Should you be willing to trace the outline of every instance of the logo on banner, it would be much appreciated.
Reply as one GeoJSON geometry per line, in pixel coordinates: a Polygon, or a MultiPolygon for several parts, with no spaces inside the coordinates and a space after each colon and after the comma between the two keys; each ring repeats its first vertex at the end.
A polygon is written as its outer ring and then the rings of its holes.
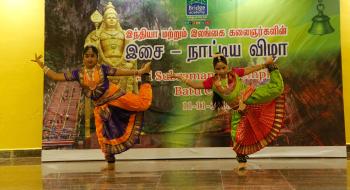
{"type": "Polygon", "coordinates": [[[203,27],[208,26],[211,24],[211,21],[207,19],[208,15],[208,0],[186,0],[187,4],[186,5],[186,11],[187,19],[185,20],[185,24],[186,26],[203,28],[203,27]]]}
{"type": "Polygon", "coordinates": [[[187,0],[187,5],[186,3],[187,11],[186,9],[187,16],[203,16],[208,15],[208,1],[206,0],[187,0]]]}

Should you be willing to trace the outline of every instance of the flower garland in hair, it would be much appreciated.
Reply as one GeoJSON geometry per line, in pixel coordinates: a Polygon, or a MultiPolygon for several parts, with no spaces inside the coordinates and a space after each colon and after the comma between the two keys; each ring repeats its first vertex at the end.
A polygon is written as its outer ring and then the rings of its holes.
{"type": "Polygon", "coordinates": [[[222,61],[221,58],[221,57],[225,56],[221,53],[217,53],[211,56],[214,58],[217,58],[220,63],[222,61]]]}

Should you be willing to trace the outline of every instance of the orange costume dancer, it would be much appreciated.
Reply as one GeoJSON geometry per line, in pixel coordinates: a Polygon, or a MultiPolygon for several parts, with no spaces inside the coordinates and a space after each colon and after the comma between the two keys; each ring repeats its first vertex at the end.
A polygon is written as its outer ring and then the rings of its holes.
{"type": "Polygon", "coordinates": [[[141,129],[143,116],[143,111],[147,110],[150,106],[152,101],[152,92],[149,75],[150,69],[150,63],[147,63],[143,68],[136,70],[117,69],[104,64],[98,64],[98,49],[94,46],[85,46],[83,54],[83,60],[84,66],[71,72],[59,73],[53,71],[43,64],[41,60],[42,55],[36,56],[32,61],[37,63],[43,69],[45,74],[50,78],[57,81],[78,81],[83,89],[84,95],[92,99],[95,105],[94,112],[96,131],[100,147],[105,156],[106,161],[114,166],[115,159],[114,155],[128,150],[138,140],[141,129]],[[117,85],[109,81],[107,76],[132,76],[134,75],[141,75],[142,82],[138,95],[129,92],[125,92],[117,85]]]}

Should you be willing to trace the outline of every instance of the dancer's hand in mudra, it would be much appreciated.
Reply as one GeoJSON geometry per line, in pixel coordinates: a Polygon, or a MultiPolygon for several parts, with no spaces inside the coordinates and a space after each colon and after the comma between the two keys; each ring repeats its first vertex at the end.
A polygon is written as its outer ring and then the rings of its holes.
{"type": "Polygon", "coordinates": [[[36,52],[35,54],[35,58],[30,61],[37,63],[42,69],[44,66],[44,64],[42,60],[40,59],[44,56],[40,55],[38,56],[36,52]]]}
{"type": "Polygon", "coordinates": [[[275,56],[270,56],[266,58],[265,64],[267,65],[274,64],[274,63],[277,59],[277,57],[275,56]]]}
{"type": "Polygon", "coordinates": [[[142,74],[149,73],[151,69],[151,62],[147,62],[147,63],[143,65],[141,69],[138,71],[140,71],[139,74],[142,74]]]}

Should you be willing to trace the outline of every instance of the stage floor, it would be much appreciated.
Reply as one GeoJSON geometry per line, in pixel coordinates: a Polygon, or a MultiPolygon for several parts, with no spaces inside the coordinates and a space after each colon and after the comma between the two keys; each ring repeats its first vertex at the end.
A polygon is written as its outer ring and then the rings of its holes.
{"type": "Polygon", "coordinates": [[[234,169],[237,165],[236,161],[232,159],[196,159],[174,160],[147,160],[117,161],[115,172],[105,172],[101,171],[105,166],[105,162],[101,161],[66,162],[49,162],[41,163],[40,158],[17,158],[12,160],[6,159],[0,159],[0,189],[17,189],[21,190],[28,189],[79,189],[83,190],[88,189],[129,189],[133,190],[138,189],[167,189],[171,190],[176,189],[182,190],[191,189],[210,190],[223,189],[248,190],[267,189],[280,190],[298,189],[313,190],[345,190],[350,184],[349,176],[350,166],[350,161],[345,158],[295,158],[291,159],[281,158],[254,158],[248,160],[248,169],[242,172],[238,172],[234,169]]]}

